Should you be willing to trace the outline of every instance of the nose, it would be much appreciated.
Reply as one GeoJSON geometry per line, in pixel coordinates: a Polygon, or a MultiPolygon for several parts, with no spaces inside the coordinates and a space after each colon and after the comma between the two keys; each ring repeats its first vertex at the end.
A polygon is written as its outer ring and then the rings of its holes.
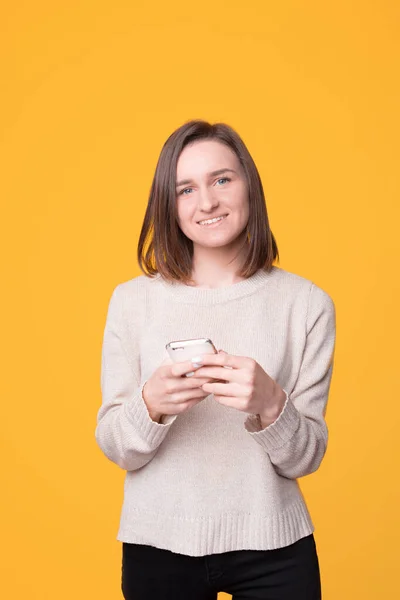
{"type": "Polygon", "coordinates": [[[198,195],[199,200],[198,201],[198,206],[201,211],[208,212],[212,211],[218,204],[218,200],[214,196],[211,189],[210,191],[207,187],[203,187],[198,195]]]}

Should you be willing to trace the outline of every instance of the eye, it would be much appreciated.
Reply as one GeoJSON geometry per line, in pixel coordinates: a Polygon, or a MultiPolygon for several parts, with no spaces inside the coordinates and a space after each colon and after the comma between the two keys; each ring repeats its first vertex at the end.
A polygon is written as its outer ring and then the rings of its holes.
{"type": "Polygon", "coordinates": [[[179,193],[179,195],[188,195],[184,193],[188,190],[190,190],[193,188],[186,188],[182,190],[179,193]]]}
{"type": "MultiPolygon", "coordinates": [[[[194,188],[185,188],[179,192],[179,195],[188,195],[186,192],[193,189],[194,188]]],[[[231,178],[227,177],[223,177],[225,178],[220,178],[216,181],[218,182],[221,181],[231,181],[231,178]]]]}
{"type": "Polygon", "coordinates": [[[231,179],[227,177],[223,177],[225,178],[221,178],[216,181],[231,181],[231,179]]]}

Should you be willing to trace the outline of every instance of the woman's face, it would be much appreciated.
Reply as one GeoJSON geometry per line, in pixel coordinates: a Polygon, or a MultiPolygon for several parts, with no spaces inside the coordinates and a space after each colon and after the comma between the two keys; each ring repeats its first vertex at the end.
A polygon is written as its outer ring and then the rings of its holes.
{"type": "Polygon", "coordinates": [[[236,240],[246,227],[249,216],[249,208],[247,182],[243,169],[235,153],[224,144],[214,140],[201,140],[185,147],[178,160],[177,169],[177,186],[176,190],[178,222],[183,233],[197,245],[205,247],[216,247],[227,246],[236,240]],[[198,222],[221,216],[225,217],[216,223],[208,224],[202,224],[198,222]]]}

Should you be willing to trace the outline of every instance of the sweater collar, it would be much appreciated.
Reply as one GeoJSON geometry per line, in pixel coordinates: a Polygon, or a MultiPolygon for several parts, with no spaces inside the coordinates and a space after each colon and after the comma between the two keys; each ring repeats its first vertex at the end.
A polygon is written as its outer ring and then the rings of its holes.
{"type": "Polygon", "coordinates": [[[271,270],[259,269],[251,276],[238,282],[225,286],[213,288],[201,288],[184,284],[176,281],[172,282],[167,281],[158,274],[156,278],[163,287],[165,291],[173,296],[178,301],[189,303],[207,305],[216,304],[247,296],[255,292],[276,275],[280,267],[272,266],[271,270]]]}

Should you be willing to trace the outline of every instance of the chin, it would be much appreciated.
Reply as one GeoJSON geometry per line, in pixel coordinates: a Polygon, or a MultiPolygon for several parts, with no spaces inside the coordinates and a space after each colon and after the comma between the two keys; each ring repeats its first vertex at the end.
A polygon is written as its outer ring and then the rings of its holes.
{"type": "Polygon", "coordinates": [[[219,248],[232,245],[238,238],[238,236],[230,236],[226,235],[218,239],[216,238],[207,240],[201,239],[196,239],[192,240],[194,244],[202,247],[209,248],[219,248]]]}

